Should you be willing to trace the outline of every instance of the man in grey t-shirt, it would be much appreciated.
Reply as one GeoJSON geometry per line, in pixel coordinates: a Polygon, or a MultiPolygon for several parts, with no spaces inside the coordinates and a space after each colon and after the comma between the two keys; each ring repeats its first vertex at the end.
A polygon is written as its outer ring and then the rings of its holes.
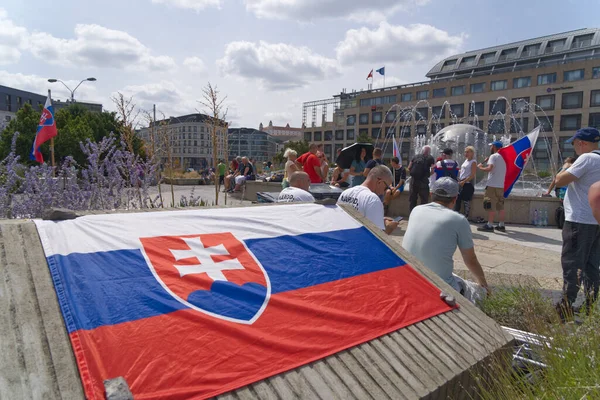
{"type": "Polygon", "coordinates": [[[579,158],[570,166],[565,165],[556,178],[556,187],[563,187],[568,186],[564,201],[565,215],[565,223],[563,227],[563,247],[561,260],[563,272],[563,301],[558,304],[558,310],[562,317],[566,317],[572,313],[572,305],[576,300],[579,289],[578,269],[580,270],[585,292],[587,309],[597,300],[600,283],[600,227],[594,216],[588,200],[588,196],[591,186],[600,180],[600,152],[598,148],[600,141],[600,132],[594,128],[582,128],[566,143],[572,143],[579,158]]]}
{"type": "Polygon", "coordinates": [[[473,303],[482,296],[481,286],[487,290],[487,283],[483,271],[475,253],[470,225],[464,216],[453,211],[459,192],[459,184],[450,177],[444,177],[437,180],[432,186],[432,203],[415,207],[410,215],[410,219],[403,241],[403,247],[420,261],[473,303]],[[453,256],[458,246],[460,250],[465,264],[475,277],[479,286],[472,282],[466,281],[453,274],[453,256]]]}

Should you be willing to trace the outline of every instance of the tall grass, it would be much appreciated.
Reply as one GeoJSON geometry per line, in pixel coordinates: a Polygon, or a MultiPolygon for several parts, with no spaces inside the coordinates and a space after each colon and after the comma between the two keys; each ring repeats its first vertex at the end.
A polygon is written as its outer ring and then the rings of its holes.
{"type": "Polygon", "coordinates": [[[549,340],[534,348],[539,361],[547,365],[546,369],[532,366],[517,368],[511,357],[500,357],[491,361],[485,371],[477,376],[480,386],[480,398],[492,400],[533,399],[600,399],[600,313],[596,308],[588,315],[581,316],[580,324],[568,323],[563,325],[555,314],[551,300],[544,298],[535,288],[513,288],[495,290],[494,295],[482,302],[482,310],[503,325],[544,335],[549,340]]]}

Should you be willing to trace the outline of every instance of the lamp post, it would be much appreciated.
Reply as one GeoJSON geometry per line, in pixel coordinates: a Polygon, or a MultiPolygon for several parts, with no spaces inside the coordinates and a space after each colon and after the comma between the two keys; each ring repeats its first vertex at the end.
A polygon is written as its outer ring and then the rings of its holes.
{"type": "Polygon", "coordinates": [[[62,80],[58,79],[53,79],[55,78],[48,79],[48,82],[53,83],[59,82],[63,84],[69,91],[71,94],[71,101],[73,104],[74,100],[74,94],[78,87],[84,82],[88,81],[93,82],[97,80],[97,79],[93,77],[89,77],[80,81],[78,85],[72,91],[62,80]]]}

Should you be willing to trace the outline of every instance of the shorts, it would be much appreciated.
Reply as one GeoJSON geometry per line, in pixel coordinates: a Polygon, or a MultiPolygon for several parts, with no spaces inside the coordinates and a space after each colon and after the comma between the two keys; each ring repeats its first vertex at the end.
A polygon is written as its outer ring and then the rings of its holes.
{"type": "Polygon", "coordinates": [[[502,188],[486,187],[484,197],[484,202],[488,200],[491,204],[495,204],[495,211],[504,211],[504,204],[505,200],[504,195],[504,189],[502,188]]]}
{"type": "Polygon", "coordinates": [[[219,178],[219,184],[224,184],[225,175],[224,177],[224,175],[220,175],[219,178]]]}
{"type": "Polygon", "coordinates": [[[235,178],[235,183],[236,185],[240,185],[244,184],[247,178],[244,176],[240,175],[235,178]]]}

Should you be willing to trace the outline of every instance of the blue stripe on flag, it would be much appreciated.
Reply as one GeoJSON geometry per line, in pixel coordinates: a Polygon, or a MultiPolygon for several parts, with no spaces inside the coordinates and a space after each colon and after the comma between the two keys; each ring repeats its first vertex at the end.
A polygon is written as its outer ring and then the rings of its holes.
{"type": "MultiPolygon", "coordinates": [[[[50,256],[48,261],[69,333],[81,329],[89,329],[156,316],[187,308],[166,292],[152,274],[140,250],[118,250],[114,251],[50,256]]],[[[266,270],[270,280],[273,294],[294,290],[404,265],[404,261],[371,233],[368,229],[363,227],[355,229],[315,234],[246,240],[247,246],[266,270]]]]}

